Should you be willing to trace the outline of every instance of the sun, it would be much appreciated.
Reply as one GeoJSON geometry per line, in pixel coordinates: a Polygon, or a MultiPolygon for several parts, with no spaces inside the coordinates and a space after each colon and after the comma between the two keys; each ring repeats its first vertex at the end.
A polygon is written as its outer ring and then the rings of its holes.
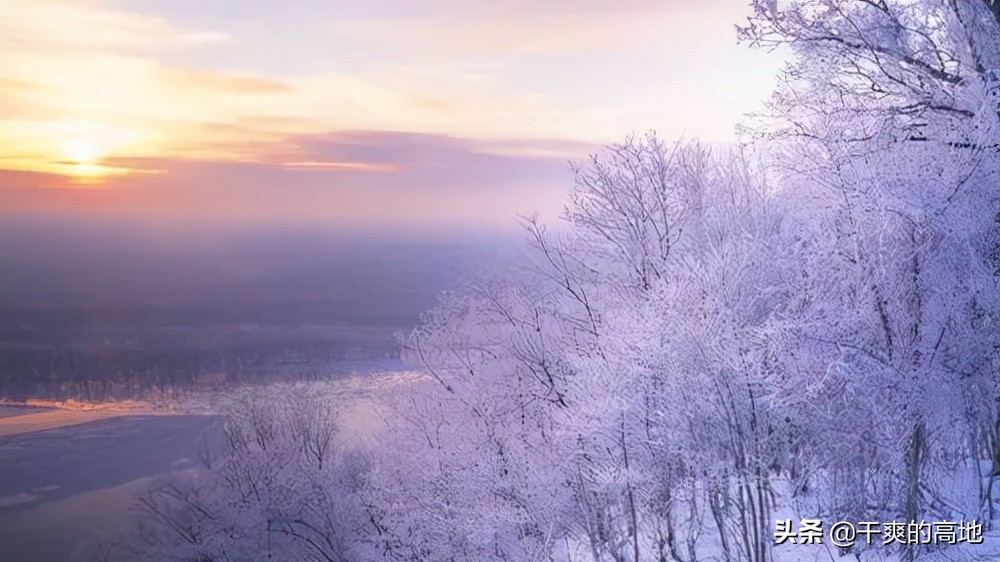
{"type": "Polygon", "coordinates": [[[62,149],[62,155],[67,162],[78,165],[95,164],[101,157],[103,152],[96,142],[90,139],[73,139],[66,142],[62,149]]]}
{"type": "Polygon", "coordinates": [[[62,163],[67,173],[83,183],[91,183],[98,182],[107,175],[113,173],[114,169],[100,164],[100,160],[106,155],[106,151],[97,141],[87,138],[75,138],[65,142],[61,148],[62,163]]]}

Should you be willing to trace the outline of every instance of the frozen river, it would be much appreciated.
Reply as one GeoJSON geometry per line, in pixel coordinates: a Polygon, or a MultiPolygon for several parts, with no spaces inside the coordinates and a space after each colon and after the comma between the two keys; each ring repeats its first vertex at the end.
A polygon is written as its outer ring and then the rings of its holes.
{"type": "Polygon", "coordinates": [[[196,444],[199,436],[211,426],[215,418],[208,416],[147,416],[116,417],[73,426],[0,438],[0,560],[65,560],[73,557],[74,552],[99,535],[109,536],[130,522],[128,508],[132,497],[151,477],[197,466],[196,444]]]}

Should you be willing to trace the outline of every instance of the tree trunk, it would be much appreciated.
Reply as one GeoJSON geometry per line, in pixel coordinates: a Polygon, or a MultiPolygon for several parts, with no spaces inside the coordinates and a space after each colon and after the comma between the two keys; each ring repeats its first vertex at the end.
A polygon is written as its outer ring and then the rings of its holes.
{"type": "MultiPolygon", "coordinates": [[[[920,497],[921,469],[926,450],[925,429],[923,422],[919,421],[915,426],[907,447],[905,462],[906,469],[904,517],[904,522],[915,522],[920,520],[920,497]]],[[[914,546],[908,546],[903,552],[903,560],[910,561],[914,560],[916,554],[914,546]]]]}

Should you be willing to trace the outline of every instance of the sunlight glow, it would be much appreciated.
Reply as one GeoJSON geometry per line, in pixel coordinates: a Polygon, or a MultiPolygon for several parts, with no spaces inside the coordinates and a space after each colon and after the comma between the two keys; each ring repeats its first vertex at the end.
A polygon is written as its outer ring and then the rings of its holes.
{"type": "Polygon", "coordinates": [[[101,141],[87,137],[79,137],[70,139],[64,142],[60,150],[62,160],[57,163],[61,173],[72,176],[77,183],[90,184],[99,184],[105,177],[113,175],[120,175],[128,173],[128,169],[100,164],[101,159],[107,157],[107,149],[101,141]]]}
{"type": "Polygon", "coordinates": [[[66,160],[75,163],[79,166],[82,166],[94,164],[104,153],[93,139],[76,138],[65,143],[62,149],[62,154],[66,160]]]}
{"type": "Polygon", "coordinates": [[[75,183],[100,183],[108,177],[144,171],[117,163],[114,158],[142,155],[142,150],[149,150],[139,142],[145,139],[130,128],[119,124],[103,123],[93,120],[16,120],[0,121],[0,152],[3,168],[17,170],[55,174],[68,177],[75,183]]]}

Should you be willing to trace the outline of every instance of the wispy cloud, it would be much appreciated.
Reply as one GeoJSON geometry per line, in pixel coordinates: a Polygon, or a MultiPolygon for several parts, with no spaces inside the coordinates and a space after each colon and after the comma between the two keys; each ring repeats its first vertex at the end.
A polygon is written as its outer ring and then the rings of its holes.
{"type": "Polygon", "coordinates": [[[40,50],[44,49],[87,48],[138,49],[180,47],[229,41],[229,35],[216,31],[196,31],[180,29],[161,19],[84,4],[49,0],[5,0],[0,7],[0,26],[3,30],[0,40],[0,48],[7,50],[15,49],[40,50]]]}
{"type": "Polygon", "coordinates": [[[335,172],[353,171],[376,172],[396,172],[401,170],[400,166],[388,163],[382,164],[355,162],[320,161],[310,160],[308,161],[302,161],[282,162],[280,165],[286,168],[312,170],[325,170],[335,172]]]}
{"type": "Polygon", "coordinates": [[[68,0],[8,0],[0,3],[0,170],[7,170],[0,187],[19,197],[4,208],[27,211],[38,209],[108,207],[177,211],[193,203],[220,215],[326,216],[322,207],[329,202],[347,216],[384,216],[404,211],[376,211],[376,203],[415,210],[444,221],[445,210],[464,209],[467,217],[553,206],[556,181],[567,182],[565,160],[584,156],[600,144],[655,127],[666,134],[721,138],[731,134],[732,125],[768,88],[766,68],[734,50],[731,23],[739,18],[741,0],[686,2],[681,0],[508,2],[507,0],[457,3],[346,0],[333,8],[326,2],[291,2],[281,8],[228,0],[207,6],[199,2],[147,1],[130,7],[68,0]],[[523,205],[516,210],[507,198],[515,192],[523,205]],[[94,187],[122,191],[98,196],[94,187]],[[335,199],[327,192],[331,184],[339,186],[335,199]],[[346,205],[365,210],[351,215],[346,205]]]}
{"type": "Polygon", "coordinates": [[[439,227],[478,225],[483,228],[509,228],[516,224],[515,214],[539,211],[553,217],[558,211],[572,174],[563,158],[501,155],[485,151],[478,140],[447,136],[395,132],[357,131],[290,138],[282,150],[261,157],[267,162],[232,162],[147,158],[109,159],[109,165],[132,169],[160,169],[161,173],[107,177],[105,189],[93,189],[58,175],[32,172],[0,171],[0,213],[66,213],[98,211],[119,214],[144,213],[154,216],[179,216],[235,222],[256,221],[309,223],[348,227],[369,224],[439,227]],[[289,160],[294,155],[302,160],[289,160]]]}
{"type": "Polygon", "coordinates": [[[296,76],[267,76],[245,71],[238,72],[178,67],[159,61],[156,50],[185,46],[202,49],[229,36],[219,32],[197,32],[173,27],[162,20],[78,5],[15,2],[5,5],[0,30],[4,49],[0,54],[0,101],[6,109],[0,119],[0,151],[3,167],[72,174],[85,165],[101,171],[99,160],[120,156],[193,158],[253,161],[260,152],[287,137],[336,130],[367,129],[404,130],[486,136],[502,131],[509,136],[541,136],[571,133],[571,119],[554,101],[534,96],[514,96],[491,93],[485,84],[450,92],[417,87],[389,86],[341,72],[319,72],[296,76]],[[86,160],[75,161],[81,152],[89,153],[86,160]]]}

